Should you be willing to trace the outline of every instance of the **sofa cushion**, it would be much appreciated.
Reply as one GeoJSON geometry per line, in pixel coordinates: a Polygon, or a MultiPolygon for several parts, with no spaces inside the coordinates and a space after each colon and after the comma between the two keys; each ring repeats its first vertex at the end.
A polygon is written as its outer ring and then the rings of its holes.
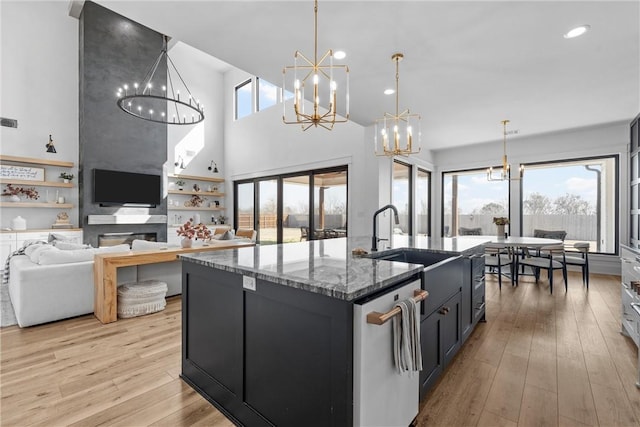
{"type": "Polygon", "coordinates": [[[118,245],[100,248],[81,249],[71,250],[61,250],[55,247],[50,250],[44,252],[40,255],[38,264],[43,265],[62,264],[89,261],[93,261],[95,254],[103,253],[124,252],[128,252],[130,247],[126,244],[118,245]]]}
{"type": "Polygon", "coordinates": [[[87,249],[91,248],[91,245],[71,242],[70,241],[58,240],[53,241],[53,245],[57,248],[61,250],[68,250],[87,249]]]}
{"type": "Polygon", "coordinates": [[[47,244],[35,244],[30,246],[25,249],[25,254],[29,256],[30,260],[34,263],[39,263],[42,254],[55,248],[53,245],[47,244]]]}
{"type": "Polygon", "coordinates": [[[220,240],[232,240],[235,238],[234,231],[232,230],[227,230],[224,234],[223,233],[219,239],[220,240]]]}

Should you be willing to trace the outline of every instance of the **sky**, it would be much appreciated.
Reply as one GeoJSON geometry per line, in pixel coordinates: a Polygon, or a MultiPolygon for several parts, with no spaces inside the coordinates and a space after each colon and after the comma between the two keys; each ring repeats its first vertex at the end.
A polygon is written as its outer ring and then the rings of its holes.
{"type": "MultiPolygon", "coordinates": [[[[558,167],[542,167],[533,165],[525,168],[522,184],[525,200],[531,194],[536,192],[546,196],[553,200],[568,193],[578,195],[595,205],[597,193],[597,184],[596,173],[585,169],[583,165],[567,164],[558,164],[558,167]]],[[[458,179],[458,201],[460,214],[467,214],[491,202],[508,203],[508,185],[506,181],[487,181],[486,172],[482,171],[476,174],[466,175],[460,175],[458,179]]],[[[445,180],[445,197],[450,205],[451,189],[451,178],[445,180]]],[[[587,163],[595,165],[602,161],[595,160],[587,163]]],[[[519,185],[519,181],[513,181],[511,185],[519,185]]],[[[499,175],[494,169],[494,175],[499,175]]]]}

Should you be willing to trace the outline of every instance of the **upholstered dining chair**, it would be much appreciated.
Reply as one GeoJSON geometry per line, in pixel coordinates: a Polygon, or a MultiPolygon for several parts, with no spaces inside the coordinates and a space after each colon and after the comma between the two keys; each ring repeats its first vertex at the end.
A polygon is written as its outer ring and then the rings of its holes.
{"type": "Polygon", "coordinates": [[[571,245],[567,244],[565,246],[565,263],[568,265],[580,266],[582,270],[582,274],[583,284],[588,290],[589,286],[589,265],[588,256],[590,245],[588,242],[577,242],[571,245]]]}
{"type": "MultiPolygon", "coordinates": [[[[525,256],[517,260],[518,265],[524,267],[528,266],[533,270],[537,284],[540,277],[540,270],[544,269],[548,271],[548,275],[550,288],[550,292],[553,293],[553,274],[554,270],[562,270],[565,287],[566,292],[568,289],[567,274],[564,245],[559,244],[555,245],[550,245],[541,247],[540,252],[533,255],[525,248],[525,256]]],[[[518,276],[524,273],[520,272],[516,276],[516,286],[518,283],[518,276]]],[[[515,271],[519,271],[517,267],[515,271]]]]}
{"type": "Polygon", "coordinates": [[[513,263],[514,261],[512,248],[500,243],[488,243],[484,245],[484,253],[485,267],[488,273],[497,273],[499,288],[501,291],[502,281],[502,276],[507,274],[503,271],[504,267],[509,269],[512,287],[514,284],[513,271],[513,263]]]}
{"type": "Polygon", "coordinates": [[[482,235],[482,228],[478,227],[479,228],[471,228],[459,227],[458,231],[458,235],[462,236],[467,235],[482,235]]]}
{"type": "Polygon", "coordinates": [[[246,229],[240,228],[236,230],[235,236],[238,238],[247,238],[251,240],[251,241],[255,241],[256,237],[257,234],[255,230],[251,229],[246,229]]]}
{"type": "Polygon", "coordinates": [[[551,239],[560,240],[564,241],[567,234],[566,230],[551,230],[533,229],[533,237],[540,238],[546,238],[551,239]]]}

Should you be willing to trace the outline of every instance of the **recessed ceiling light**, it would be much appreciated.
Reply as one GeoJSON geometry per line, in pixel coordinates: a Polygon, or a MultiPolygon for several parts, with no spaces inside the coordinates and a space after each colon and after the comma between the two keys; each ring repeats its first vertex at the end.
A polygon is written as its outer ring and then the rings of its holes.
{"type": "Polygon", "coordinates": [[[335,59],[339,59],[337,60],[343,59],[346,57],[346,53],[343,51],[338,50],[340,51],[335,51],[333,55],[335,59]]]}
{"type": "Polygon", "coordinates": [[[572,29],[566,33],[564,34],[564,38],[574,38],[584,34],[585,33],[590,29],[590,25],[582,25],[572,29]]]}
{"type": "Polygon", "coordinates": [[[395,91],[396,90],[388,88],[390,89],[385,89],[384,92],[385,95],[390,95],[395,93],[395,91]]]}

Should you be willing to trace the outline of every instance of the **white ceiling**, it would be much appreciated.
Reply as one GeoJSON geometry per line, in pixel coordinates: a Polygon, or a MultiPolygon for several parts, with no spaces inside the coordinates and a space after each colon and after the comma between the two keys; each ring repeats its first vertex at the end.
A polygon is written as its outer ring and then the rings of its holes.
{"type": "MultiPolygon", "coordinates": [[[[400,107],[422,115],[423,148],[434,149],[502,139],[502,119],[511,119],[510,129],[517,129],[522,136],[630,119],[640,112],[640,3],[636,1],[383,1],[319,0],[319,52],[330,49],[346,51],[350,75],[351,119],[366,127],[385,112],[395,111],[395,96],[383,95],[383,89],[395,86],[395,70],[390,55],[402,51],[406,57],[400,64],[400,107]],[[564,32],[580,24],[591,24],[591,31],[576,39],[563,39],[564,32]]],[[[98,0],[100,4],[149,27],[210,54],[238,68],[280,85],[283,66],[292,64],[295,50],[313,56],[313,0],[266,1],[116,1],[98,0]]]]}

